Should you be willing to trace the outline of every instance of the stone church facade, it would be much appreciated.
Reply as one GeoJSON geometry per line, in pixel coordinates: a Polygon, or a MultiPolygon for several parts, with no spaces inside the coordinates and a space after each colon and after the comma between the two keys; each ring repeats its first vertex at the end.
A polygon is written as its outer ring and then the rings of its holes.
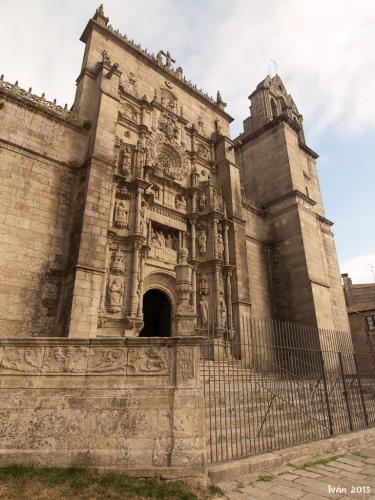
{"type": "Polygon", "coordinates": [[[187,80],[168,52],[152,55],[111,27],[100,6],[82,34],[85,50],[75,98],[71,111],[0,78],[0,427],[0,463],[30,462],[48,465],[76,465],[114,467],[144,476],[195,478],[199,484],[207,481],[207,423],[200,371],[202,340],[208,334],[226,357],[227,339],[246,340],[250,318],[270,318],[339,331],[350,331],[330,221],[325,218],[315,163],[317,156],[305,143],[301,116],[278,75],[264,79],[250,96],[252,113],[244,122],[244,132],[234,141],[228,136],[231,118],[219,93],[215,101],[187,80]]]}
{"type": "Polygon", "coordinates": [[[208,330],[241,334],[241,317],[255,316],[304,323],[334,330],[349,330],[330,220],[325,218],[315,163],[317,156],[305,143],[301,116],[278,75],[264,79],[250,96],[251,116],[244,121],[244,132],[234,141],[229,138],[230,118],[220,95],[214,100],[186,80],[180,67],[175,68],[169,52],[153,56],[112,28],[100,7],[86,27],[81,38],[86,46],[73,107],[70,111],[7,82],[0,82],[1,198],[1,268],[0,337],[54,336],[75,338],[200,335],[208,330]]]}

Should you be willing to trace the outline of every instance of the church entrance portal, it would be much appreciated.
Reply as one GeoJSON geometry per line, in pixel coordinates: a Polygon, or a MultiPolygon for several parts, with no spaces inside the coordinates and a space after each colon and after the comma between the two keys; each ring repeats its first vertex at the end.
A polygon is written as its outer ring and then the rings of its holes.
{"type": "Polygon", "coordinates": [[[146,292],[143,297],[143,306],[144,326],[140,333],[140,337],[170,337],[171,319],[171,309],[169,300],[165,294],[159,290],[155,289],[151,289],[146,292]]]}

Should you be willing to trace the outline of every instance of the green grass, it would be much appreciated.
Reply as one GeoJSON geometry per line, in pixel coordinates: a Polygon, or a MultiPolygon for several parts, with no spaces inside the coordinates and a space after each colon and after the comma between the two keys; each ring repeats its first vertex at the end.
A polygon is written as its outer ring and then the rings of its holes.
{"type": "Polygon", "coordinates": [[[272,475],[268,474],[260,476],[259,475],[259,480],[261,481],[268,482],[272,481],[273,477],[272,475]]]}
{"type": "Polygon", "coordinates": [[[17,498],[17,495],[27,498],[27,492],[31,487],[34,497],[46,495],[46,489],[50,494],[50,498],[81,498],[99,499],[116,498],[128,498],[196,500],[200,497],[205,498],[223,491],[215,485],[198,497],[196,493],[180,482],[170,482],[154,479],[141,479],[127,476],[120,473],[101,473],[79,468],[48,468],[20,465],[0,466],[0,485],[9,487],[9,495],[4,498],[17,498]]]}
{"type": "Polygon", "coordinates": [[[326,465],[333,461],[337,460],[339,458],[343,457],[344,455],[340,454],[342,455],[337,455],[325,458],[310,462],[305,463],[300,466],[294,468],[299,469],[304,469],[317,466],[318,465],[326,465]]]}
{"type": "Polygon", "coordinates": [[[223,496],[224,494],[224,492],[219,486],[215,485],[210,485],[208,489],[210,495],[215,496],[223,496]]]}

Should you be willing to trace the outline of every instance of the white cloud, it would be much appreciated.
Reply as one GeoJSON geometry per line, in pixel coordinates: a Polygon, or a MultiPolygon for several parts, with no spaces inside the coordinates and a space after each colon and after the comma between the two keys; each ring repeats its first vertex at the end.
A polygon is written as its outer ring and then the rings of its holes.
{"type": "Polygon", "coordinates": [[[348,273],[352,280],[353,284],[370,283],[375,281],[370,265],[374,265],[374,272],[375,270],[375,253],[371,254],[355,257],[341,263],[340,268],[342,273],[348,273]]]}
{"type": "MultiPolygon", "coordinates": [[[[314,0],[267,0],[260,2],[253,0],[206,0],[202,2],[159,0],[152,2],[148,0],[105,0],[105,10],[112,24],[152,50],[168,48],[184,68],[186,75],[214,96],[219,87],[228,103],[228,110],[238,121],[235,126],[236,133],[248,111],[248,95],[267,73],[271,59],[276,59],[280,66],[280,73],[304,116],[311,133],[318,133],[333,127],[347,134],[375,128],[375,61],[373,57],[375,42],[375,10],[373,0],[314,0]]],[[[31,85],[39,92],[46,91],[47,97],[57,97],[59,101],[72,101],[74,94],[74,80],[79,72],[83,46],[78,39],[87,21],[98,5],[98,0],[51,2],[47,0],[10,2],[1,1],[2,14],[0,25],[0,48],[10,47],[1,53],[0,64],[2,70],[11,81],[18,79],[23,86],[31,85]]]]}

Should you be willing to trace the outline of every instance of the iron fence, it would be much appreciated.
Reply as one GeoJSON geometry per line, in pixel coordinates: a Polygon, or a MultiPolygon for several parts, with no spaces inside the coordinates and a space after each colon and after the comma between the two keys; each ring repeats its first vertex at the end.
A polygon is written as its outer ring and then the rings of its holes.
{"type": "Polygon", "coordinates": [[[308,442],[375,425],[375,354],[353,351],[350,333],[325,330],[277,321],[242,318],[241,338],[225,330],[204,331],[205,339],[203,343],[201,371],[206,405],[206,432],[208,443],[208,460],[212,463],[248,457],[252,455],[308,442]]]}

